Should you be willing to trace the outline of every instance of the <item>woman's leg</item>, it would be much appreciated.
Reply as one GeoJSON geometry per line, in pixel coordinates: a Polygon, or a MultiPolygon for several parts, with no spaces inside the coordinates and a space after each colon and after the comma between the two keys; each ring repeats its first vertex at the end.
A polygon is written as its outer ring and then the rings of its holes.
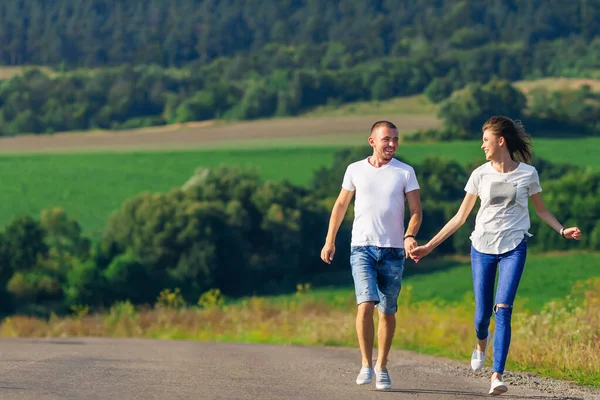
{"type": "MultiPolygon", "coordinates": [[[[481,341],[487,340],[489,327],[493,309],[493,304],[494,286],[498,259],[496,255],[480,253],[473,246],[471,249],[471,257],[473,284],[475,303],[475,312],[474,321],[477,338],[481,341]]],[[[484,351],[486,347],[477,349],[480,351],[484,351]]]]}
{"type": "Polygon", "coordinates": [[[497,376],[503,374],[510,345],[511,339],[511,321],[514,302],[524,268],[527,251],[527,247],[525,239],[513,250],[500,256],[498,285],[496,293],[496,302],[494,308],[496,323],[496,332],[494,340],[494,354],[493,371],[497,376]]]}

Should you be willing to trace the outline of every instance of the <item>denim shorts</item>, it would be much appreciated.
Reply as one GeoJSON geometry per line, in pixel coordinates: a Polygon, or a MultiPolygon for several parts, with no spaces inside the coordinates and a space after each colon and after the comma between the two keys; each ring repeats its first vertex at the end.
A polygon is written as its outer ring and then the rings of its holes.
{"type": "Polygon", "coordinates": [[[374,246],[351,246],[351,252],[350,261],[354,283],[357,305],[366,302],[375,302],[377,309],[384,314],[393,314],[397,312],[397,302],[400,291],[405,259],[405,251],[401,248],[385,248],[374,246]]]}

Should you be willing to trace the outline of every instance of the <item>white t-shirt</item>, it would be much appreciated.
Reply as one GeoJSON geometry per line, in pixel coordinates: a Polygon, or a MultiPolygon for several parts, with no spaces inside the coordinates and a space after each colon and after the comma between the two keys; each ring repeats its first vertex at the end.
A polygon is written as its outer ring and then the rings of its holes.
{"type": "Polygon", "coordinates": [[[537,170],[533,166],[520,162],[516,169],[507,173],[501,173],[495,170],[489,161],[473,171],[465,187],[465,191],[474,195],[478,195],[481,201],[481,205],[476,217],[475,228],[470,237],[473,247],[481,253],[494,254],[501,254],[515,249],[525,236],[532,236],[528,231],[530,227],[530,221],[528,209],[528,197],[542,191],[537,170]]]}
{"type": "Polygon", "coordinates": [[[378,168],[370,164],[368,158],[352,163],[347,168],[343,180],[342,187],[349,191],[356,191],[351,246],[370,246],[404,248],[404,226],[405,194],[419,188],[414,169],[410,166],[394,158],[386,164],[378,168]]]}

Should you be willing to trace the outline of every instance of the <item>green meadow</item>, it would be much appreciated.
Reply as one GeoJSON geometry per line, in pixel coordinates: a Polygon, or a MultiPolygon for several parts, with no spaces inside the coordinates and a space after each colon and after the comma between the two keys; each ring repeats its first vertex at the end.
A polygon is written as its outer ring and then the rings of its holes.
{"type": "MultiPolygon", "coordinates": [[[[21,215],[39,216],[40,211],[45,208],[58,207],[64,208],[69,216],[79,221],[87,233],[96,234],[102,230],[110,214],[121,206],[124,200],[144,191],[163,192],[182,185],[194,172],[197,167],[211,167],[219,165],[234,165],[246,168],[255,168],[264,179],[289,181],[301,185],[310,185],[314,171],[332,163],[334,153],[344,146],[321,145],[317,142],[309,143],[297,140],[272,143],[266,148],[252,147],[186,150],[119,152],[76,152],[39,154],[0,154],[0,179],[3,184],[3,206],[0,210],[0,226],[6,225],[14,216],[21,215]]],[[[535,154],[555,162],[568,163],[600,169],[600,161],[594,149],[600,148],[600,138],[562,139],[535,139],[535,154]]],[[[474,160],[484,161],[478,141],[463,142],[429,143],[413,143],[401,145],[397,155],[413,163],[420,163],[429,155],[442,155],[460,160],[466,164],[474,160]]]]}
{"type": "MultiPolygon", "coordinates": [[[[600,253],[592,252],[573,252],[561,254],[529,254],[523,276],[519,288],[515,309],[520,309],[535,312],[541,311],[545,305],[552,301],[563,300],[569,295],[575,285],[590,278],[600,276],[600,253]]],[[[415,301],[429,301],[433,299],[441,305],[462,303],[467,299],[472,302],[472,280],[470,263],[449,263],[447,268],[427,273],[414,273],[414,269],[410,270],[414,263],[410,260],[406,260],[407,272],[403,280],[403,291],[409,290],[411,298],[415,301]]],[[[346,280],[348,287],[324,288],[313,287],[310,295],[314,297],[316,302],[322,302],[334,305],[344,302],[353,293],[351,276],[348,270],[346,280]]],[[[279,296],[274,298],[274,302],[289,300],[289,296],[279,296]]],[[[468,248],[464,250],[464,255],[468,256],[468,248]]],[[[344,282],[344,276],[340,276],[340,281],[344,282]]]]}

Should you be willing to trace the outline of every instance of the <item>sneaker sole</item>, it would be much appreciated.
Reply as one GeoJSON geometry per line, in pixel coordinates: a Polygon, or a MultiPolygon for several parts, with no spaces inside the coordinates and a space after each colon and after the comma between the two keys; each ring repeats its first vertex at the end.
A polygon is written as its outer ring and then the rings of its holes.
{"type": "MultiPolygon", "coordinates": [[[[376,381],[376,389],[379,390],[385,391],[386,390],[390,390],[391,388],[391,383],[389,384],[385,384],[377,383],[376,381]]],[[[377,378],[377,372],[374,372],[375,377],[377,378]]]]}
{"type": "Polygon", "coordinates": [[[483,363],[481,366],[477,367],[474,367],[471,363],[471,369],[476,372],[482,369],[484,367],[483,363]]]}
{"type": "Polygon", "coordinates": [[[370,381],[356,381],[356,384],[359,385],[364,385],[371,384],[372,382],[372,380],[368,380],[370,381]]]}
{"type": "Polygon", "coordinates": [[[499,386],[495,388],[488,394],[495,396],[500,395],[507,392],[508,388],[505,386],[499,386]]]}

